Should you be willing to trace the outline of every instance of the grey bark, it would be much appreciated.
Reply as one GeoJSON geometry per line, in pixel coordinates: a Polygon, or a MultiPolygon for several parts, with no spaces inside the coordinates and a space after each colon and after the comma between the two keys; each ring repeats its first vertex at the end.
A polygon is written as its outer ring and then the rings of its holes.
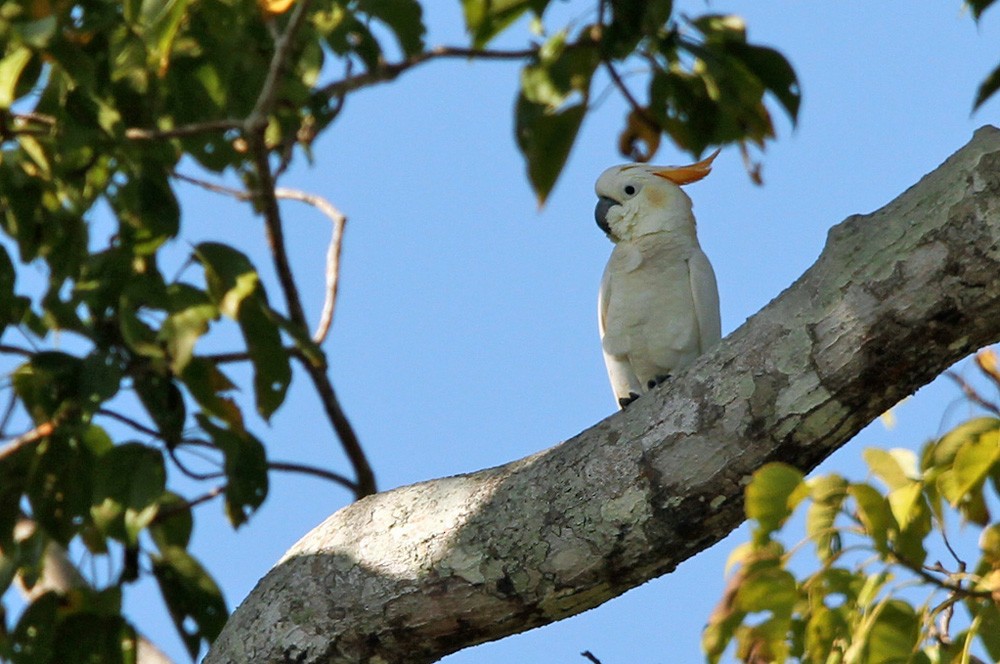
{"type": "Polygon", "coordinates": [[[687,370],[629,407],[555,447],[506,465],[467,475],[434,480],[371,496],[338,511],[296,544],[258,584],[232,617],[207,657],[207,663],[432,662],[452,652],[580,613],[664,573],[722,538],[743,521],[742,489],[754,469],[776,459],[809,471],[881,413],[974,350],[1000,339],[1000,130],[987,126],[944,164],[885,207],[869,215],[852,216],[832,229],[819,260],[793,285],[687,370]]]}

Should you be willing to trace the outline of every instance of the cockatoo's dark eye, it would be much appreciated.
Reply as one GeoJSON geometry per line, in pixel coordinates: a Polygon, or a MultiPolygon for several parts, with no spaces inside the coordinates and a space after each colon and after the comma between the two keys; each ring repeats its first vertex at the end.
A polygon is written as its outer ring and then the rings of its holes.
{"type": "Polygon", "coordinates": [[[626,185],[624,188],[624,192],[625,194],[630,196],[635,194],[636,193],[636,189],[634,186],[630,185],[626,185]]]}

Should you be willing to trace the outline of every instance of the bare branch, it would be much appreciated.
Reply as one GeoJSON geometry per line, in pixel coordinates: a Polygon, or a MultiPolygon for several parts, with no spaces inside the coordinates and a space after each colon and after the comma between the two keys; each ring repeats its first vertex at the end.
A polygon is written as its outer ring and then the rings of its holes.
{"type": "Polygon", "coordinates": [[[222,132],[241,129],[242,125],[238,122],[233,120],[215,120],[205,122],[179,126],[171,129],[152,129],[133,127],[125,130],[125,135],[128,139],[141,141],[170,139],[198,135],[198,134],[222,132]]]}
{"type": "Polygon", "coordinates": [[[967,399],[993,414],[1000,415],[1000,406],[989,401],[983,397],[962,377],[953,371],[948,371],[944,374],[956,383],[960,388],[967,399]]]}
{"type": "Polygon", "coordinates": [[[40,424],[9,442],[7,445],[0,449],[0,462],[25,447],[33,444],[52,434],[57,427],[61,418],[57,417],[49,421],[40,424]]]}
{"type": "Polygon", "coordinates": [[[375,69],[356,75],[348,75],[323,87],[319,92],[327,98],[341,96],[358,89],[393,80],[402,73],[421,64],[437,59],[452,58],[461,58],[485,60],[520,60],[532,57],[538,53],[539,47],[516,50],[490,50],[443,46],[438,46],[423,52],[418,53],[396,63],[387,63],[375,69]]]}
{"type": "Polygon", "coordinates": [[[318,325],[312,337],[317,344],[321,344],[327,336],[331,327],[337,298],[343,233],[346,225],[346,217],[326,199],[314,194],[286,188],[278,188],[274,194],[280,199],[297,200],[313,206],[330,219],[332,226],[331,240],[328,246],[326,264],[326,296],[318,325]]]}
{"type": "Polygon", "coordinates": [[[359,490],[356,484],[342,475],[323,469],[306,465],[290,462],[270,461],[268,464],[269,469],[287,472],[293,472],[310,475],[329,480],[338,484],[356,493],[359,490]]]}

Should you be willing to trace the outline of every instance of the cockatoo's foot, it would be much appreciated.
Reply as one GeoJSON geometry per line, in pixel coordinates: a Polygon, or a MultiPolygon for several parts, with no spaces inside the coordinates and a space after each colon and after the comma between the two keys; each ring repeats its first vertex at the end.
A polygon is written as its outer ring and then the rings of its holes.
{"type": "Polygon", "coordinates": [[[650,389],[662,384],[672,377],[670,374],[666,374],[655,377],[656,378],[647,382],[647,388],[650,389]]]}
{"type": "Polygon", "coordinates": [[[618,401],[620,408],[623,409],[636,400],[641,396],[634,392],[630,392],[628,396],[626,397],[619,398],[618,401]]]}

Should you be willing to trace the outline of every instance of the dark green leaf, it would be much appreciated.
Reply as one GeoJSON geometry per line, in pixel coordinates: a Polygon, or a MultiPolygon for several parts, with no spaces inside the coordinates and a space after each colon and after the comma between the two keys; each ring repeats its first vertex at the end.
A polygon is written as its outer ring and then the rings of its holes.
{"type": "Polygon", "coordinates": [[[966,0],[967,3],[972,10],[974,19],[978,22],[982,15],[996,0],[966,0]]]}
{"type": "Polygon", "coordinates": [[[728,44],[728,52],[736,57],[763,83],[764,87],[776,97],[783,107],[794,125],[796,121],[801,101],[801,94],[797,77],[794,70],[785,57],[774,49],[742,43],[728,44]]]}
{"type": "Polygon", "coordinates": [[[225,455],[224,469],[227,480],[225,495],[227,515],[234,527],[240,526],[262,503],[266,497],[268,489],[268,468],[264,447],[255,437],[246,432],[222,428],[212,424],[205,416],[197,415],[199,423],[212,439],[212,441],[225,455]]]}
{"type": "Polygon", "coordinates": [[[771,533],[778,529],[792,513],[797,504],[808,494],[808,488],[804,483],[801,471],[785,463],[769,463],[756,471],[746,490],[746,500],[745,505],[747,517],[759,522],[754,534],[754,540],[759,543],[766,541],[771,533]]]}
{"type": "Polygon", "coordinates": [[[192,357],[196,341],[208,331],[210,322],[219,316],[219,310],[210,300],[205,292],[187,284],[178,283],[170,285],[167,289],[169,313],[157,336],[167,347],[171,370],[174,375],[181,375],[192,357]]]}
{"type": "Polygon", "coordinates": [[[12,381],[16,392],[37,425],[51,420],[61,409],[78,407],[82,365],[80,359],[59,351],[46,351],[35,354],[31,360],[14,371],[12,381]]]}
{"type": "Polygon", "coordinates": [[[155,166],[149,165],[130,177],[118,190],[117,195],[112,200],[116,212],[122,222],[123,234],[138,253],[151,254],[164,242],[176,236],[179,228],[180,208],[166,175],[155,166]]]}
{"type": "Polygon", "coordinates": [[[473,48],[483,48],[496,36],[530,9],[533,4],[530,0],[462,0],[467,32],[471,35],[473,48]]]}
{"type": "Polygon", "coordinates": [[[518,98],[515,114],[515,129],[518,145],[527,163],[528,177],[540,205],[544,204],[566,162],[586,112],[586,104],[571,105],[555,112],[549,111],[545,106],[530,102],[523,95],[518,98]]]}
{"type": "Polygon", "coordinates": [[[159,510],[156,518],[149,528],[150,534],[160,550],[173,546],[186,549],[189,543],[193,527],[193,517],[188,502],[176,493],[168,491],[162,494],[159,499],[159,510]]]}
{"type": "Polygon", "coordinates": [[[739,588],[737,595],[737,605],[740,610],[749,613],[761,611],[769,611],[778,616],[790,617],[794,605],[798,598],[796,579],[789,571],[773,566],[750,572],[739,588]]]}
{"type": "Polygon", "coordinates": [[[53,663],[66,664],[136,664],[137,637],[135,631],[121,615],[86,612],[77,612],[62,619],[59,623],[55,642],[53,663]]]}
{"type": "Polygon", "coordinates": [[[204,266],[210,295],[222,313],[238,320],[254,367],[254,380],[256,403],[259,413],[267,420],[283,401],[291,379],[290,361],[274,317],[271,312],[257,273],[245,255],[226,245],[214,243],[204,243],[196,247],[196,254],[204,266]]]}
{"type": "Polygon", "coordinates": [[[211,643],[218,635],[227,620],[228,612],[221,591],[208,573],[193,557],[180,547],[165,547],[158,554],[151,554],[154,575],[174,623],[192,659],[197,657],[202,640],[211,643]]]}
{"type": "Polygon", "coordinates": [[[147,412],[157,427],[165,442],[170,446],[174,446],[181,440],[186,420],[186,408],[182,394],[170,375],[164,371],[157,371],[152,365],[145,365],[137,370],[133,377],[133,386],[147,412]]]}
{"type": "Polygon", "coordinates": [[[25,610],[12,634],[13,649],[16,654],[12,664],[33,664],[41,662],[47,663],[53,661],[56,622],[59,605],[59,598],[55,592],[47,592],[34,600],[25,610]]]}
{"type": "Polygon", "coordinates": [[[426,30],[423,21],[421,5],[415,0],[360,0],[357,5],[358,10],[383,22],[393,31],[405,55],[411,56],[424,50],[424,37],[426,30]]]}
{"type": "Polygon", "coordinates": [[[976,110],[995,94],[1000,87],[1000,66],[997,66],[987,77],[980,86],[977,91],[976,97],[974,101],[973,110],[976,110]]]}
{"type": "Polygon", "coordinates": [[[160,499],[166,488],[166,474],[162,453],[158,450],[139,443],[127,443],[116,446],[98,459],[94,472],[94,495],[91,513],[96,524],[108,535],[133,546],[137,544],[139,533],[149,525],[157,513],[160,499]]]}
{"type": "Polygon", "coordinates": [[[244,424],[242,413],[239,407],[233,399],[223,396],[223,394],[237,388],[212,361],[194,356],[185,368],[181,378],[193,397],[206,413],[227,423],[231,429],[243,430],[244,424]]]}

